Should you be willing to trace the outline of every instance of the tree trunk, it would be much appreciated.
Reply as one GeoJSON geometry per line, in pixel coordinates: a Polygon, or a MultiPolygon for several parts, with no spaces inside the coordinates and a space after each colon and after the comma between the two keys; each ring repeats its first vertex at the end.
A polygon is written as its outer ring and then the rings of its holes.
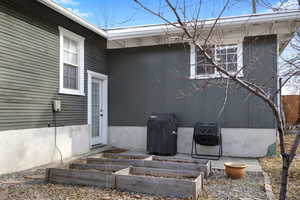
{"type": "Polygon", "coordinates": [[[256,0],[252,0],[252,13],[255,14],[256,12],[256,0]]]}
{"type": "Polygon", "coordinates": [[[281,179],[280,196],[279,200],[286,200],[287,198],[288,181],[289,169],[289,157],[286,155],[285,154],[282,158],[283,162],[282,167],[281,179]]]}

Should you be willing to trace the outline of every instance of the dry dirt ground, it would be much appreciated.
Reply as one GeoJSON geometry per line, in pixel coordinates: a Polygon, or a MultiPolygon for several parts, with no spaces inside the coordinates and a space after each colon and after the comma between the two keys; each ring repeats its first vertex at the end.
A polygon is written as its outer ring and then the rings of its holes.
{"type": "MultiPolygon", "coordinates": [[[[278,152],[277,153],[276,157],[272,158],[264,158],[260,159],[260,162],[264,171],[266,171],[269,175],[271,179],[272,184],[272,188],[276,198],[278,199],[279,193],[280,180],[280,176],[282,164],[279,152],[278,152]]],[[[300,200],[300,151],[298,146],[297,155],[290,169],[289,183],[288,188],[288,199],[291,200],[300,200]]],[[[286,136],[286,144],[289,149],[291,145],[294,140],[295,136],[296,135],[290,134],[286,136]]],[[[277,147],[277,151],[278,151],[279,151],[279,147],[277,147]]]]}
{"type": "MultiPolygon", "coordinates": [[[[8,199],[17,200],[97,200],[95,199],[104,200],[134,200],[138,199],[153,200],[177,200],[174,198],[164,198],[155,196],[125,192],[109,189],[103,189],[94,187],[74,186],[55,184],[45,184],[42,178],[45,172],[45,169],[37,169],[35,170],[30,170],[23,172],[0,176],[0,200],[8,199]]],[[[263,177],[256,175],[247,175],[244,179],[238,180],[233,180],[229,179],[225,176],[224,171],[213,171],[211,177],[205,181],[205,191],[199,200],[214,200],[212,199],[221,200],[265,200],[265,194],[263,190],[263,177]]]]}

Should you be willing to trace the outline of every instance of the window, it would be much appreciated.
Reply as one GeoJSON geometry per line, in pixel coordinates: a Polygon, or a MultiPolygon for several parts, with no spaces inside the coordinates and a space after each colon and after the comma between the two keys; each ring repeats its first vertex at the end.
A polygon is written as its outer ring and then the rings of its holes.
{"type": "MultiPolygon", "coordinates": [[[[205,51],[211,56],[213,57],[214,61],[227,70],[233,74],[239,72],[238,76],[242,76],[242,70],[238,71],[242,66],[242,45],[234,44],[229,45],[214,45],[207,47],[205,51]]],[[[191,78],[196,78],[200,79],[203,78],[216,78],[221,77],[217,71],[212,63],[206,58],[201,50],[193,45],[191,45],[191,78]]]]}
{"type": "Polygon", "coordinates": [[[60,35],[60,88],[59,92],[64,94],[79,95],[84,95],[84,38],[61,27],[59,27],[60,35]]]}

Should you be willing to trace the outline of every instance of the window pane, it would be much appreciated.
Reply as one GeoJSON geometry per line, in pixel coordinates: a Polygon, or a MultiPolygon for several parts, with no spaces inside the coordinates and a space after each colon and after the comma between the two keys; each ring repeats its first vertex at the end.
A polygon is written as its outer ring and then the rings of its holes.
{"type": "Polygon", "coordinates": [[[65,37],[63,38],[64,44],[63,48],[66,50],[70,49],[70,39],[69,39],[65,37]]]}
{"type": "Polygon", "coordinates": [[[79,63],[78,42],[77,42],[66,37],[64,37],[64,45],[63,50],[64,48],[63,56],[64,62],[69,63],[67,64],[77,65],[78,67],[79,63]]]}
{"type": "Polygon", "coordinates": [[[63,80],[63,84],[64,88],[69,88],[69,80],[68,73],[69,75],[69,70],[68,66],[64,66],[64,72],[63,76],[64,76],[63,80]]]}
{"type": "Polygon", "coordinates": [[[228,54],[227,57],[227,62],[237,62],[237,55],[235,54],[228,54]]]}
{"type": "Polygon", "coordinates": [[[63,57],[64,62],[70,63],[69,62],[69,53],[65,50],[64,49],[63,55],[64,59],[63,57]]]}
{"type": "Polygon", "coordinates": [[[221,54],[223,55],[218,55],[218,58],[220,58],[216,61],[220,63],[225,63],[226,61],[226,54],[221,54]]]}
{"type": "Polygon", "coordinates": [[[78,54],[69,52],[66,50],[64,50],[64,62],[75,65],[79,65],[78,58],[78,54]]]}
{"type": "Polygon", "coordinates": [[[66,64],[64,64],[64,88],[73,89],[78,89],[78,67],[66,64]]]}
{"type": "MultiPolygon", "coordinates": [[[[219,46],[213,47],[215,46],[210,46],[206,51],[209,55],[213,57],[218,64],[223,68],[229,70],[227,71],[233,72],[237,71],[237,54],[238,48],[237,50],[237,45],[221,45],[223,46],[219,46]]],[[[196,54],[196,73],[199,75],[211,75],[215,74],[215,70],[214,66],[204,55],[199,49],[197,49],[196,54]]]]}
{"type": "Polygon", "coordinates": [[[201,66],[197,66],[197,73],[198,75],[213,74],[215,73],[215,69],[214,68],[212,65],[199,65],[201,66]]]}
{"type": "Polygon", "coordinates": [[[70,77],[70,88],[73,89],[78,89],[77,78],[74,78],[70,77]]]}
{"type": "Polygon", "coordinates": [[[76,65],[78,65],[78,54],[70,53],[69,54],[69,63],[76,65]]]}
{"type": "Polygon", "coordinates": [[[237,47],[235,47],[235,44],[233,47],[231,46],[228,47],[227,52],[228,53],[236,53],[237,51],[237,47]]]}
{"type": "Polygon", "coordinates": [[[237,45],[227,45],[225,46],[221,46],[217,47],[216,52],[216,61],[225,69],[232,72],[237,71],[237,45]]]}
{"type": "Polygon", "coordinates": [[[70,47],[69,51],[70,50],[72,52],[77,53],[78,51],[78,43],[75,41],[71,40],[70,47]]]}
{"type": "MultiPolygon", "coordinates": [[[[196,73],[199,75],[205,75],[209,74],[210,75],[215,73],[215,71],[214,67],[211,63],[200,50],[201,49],[197,49],[196,54],[196,73]]],[[[206,51],[210,56],[214,57],[214,49],[211,47],[210,47],[206,49],[206,51]]]]}
{"type": "Polygon", "coordinates": [[[226,48],[224,47],[218,47],[217,52],[219,54],[226,54],[226,48]]]}
{"type": "Polygon", "coordinates": [[[62,38],[64,39],[64,50],[71,51],[69,52],[77,53],[78,51],[78,42],[70,39],[66,37],[62,38]]]}
{"type": "Polygon", "coordinates": [[[230,71],[234,72],[237,71],[237,64],[235,63],[231,63],[227,64],[227,70],[230,71]]]}

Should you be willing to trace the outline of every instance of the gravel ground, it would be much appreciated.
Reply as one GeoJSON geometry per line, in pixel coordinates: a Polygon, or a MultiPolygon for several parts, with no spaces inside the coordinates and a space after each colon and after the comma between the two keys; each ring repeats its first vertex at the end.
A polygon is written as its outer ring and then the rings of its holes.
{"type": "Polygon", "coordinates": [[[267,199],[264,189],[264,179],[262,175],[254,174],[256,173],[247,174],[243,179],[235,180],[227,178],[223,170],[214,170],[211,176],[205,183],[206,193],[212,195],[208,195],[211,199],[222,200],[263,200],[267,199]]]}
{"type": "MultiPolygon", "coordinates": [[[[78,199],[87,200],[122,200],[144,199],[147,200],[177,200],[174,198],[164,198],[148,195],[124,192],[108,189],[102,189],[94,187],[75,186],[47,184],[44,183],[42,178],[44,175],[45,169],[36,169],[23,172],[0,176],[0,200],[8,199],[19,200],[80,200],[78,199]]],[[[263,177],[254,175],[249,175],[241,180],[233,180],[226,178],[226,177],[223,171],[213,171],[212,175],[205,183],[205,192],[200,199],[211,200],[215,199],[218,200],[255,200],[266,199],[263,189],[263,177]]]]}

